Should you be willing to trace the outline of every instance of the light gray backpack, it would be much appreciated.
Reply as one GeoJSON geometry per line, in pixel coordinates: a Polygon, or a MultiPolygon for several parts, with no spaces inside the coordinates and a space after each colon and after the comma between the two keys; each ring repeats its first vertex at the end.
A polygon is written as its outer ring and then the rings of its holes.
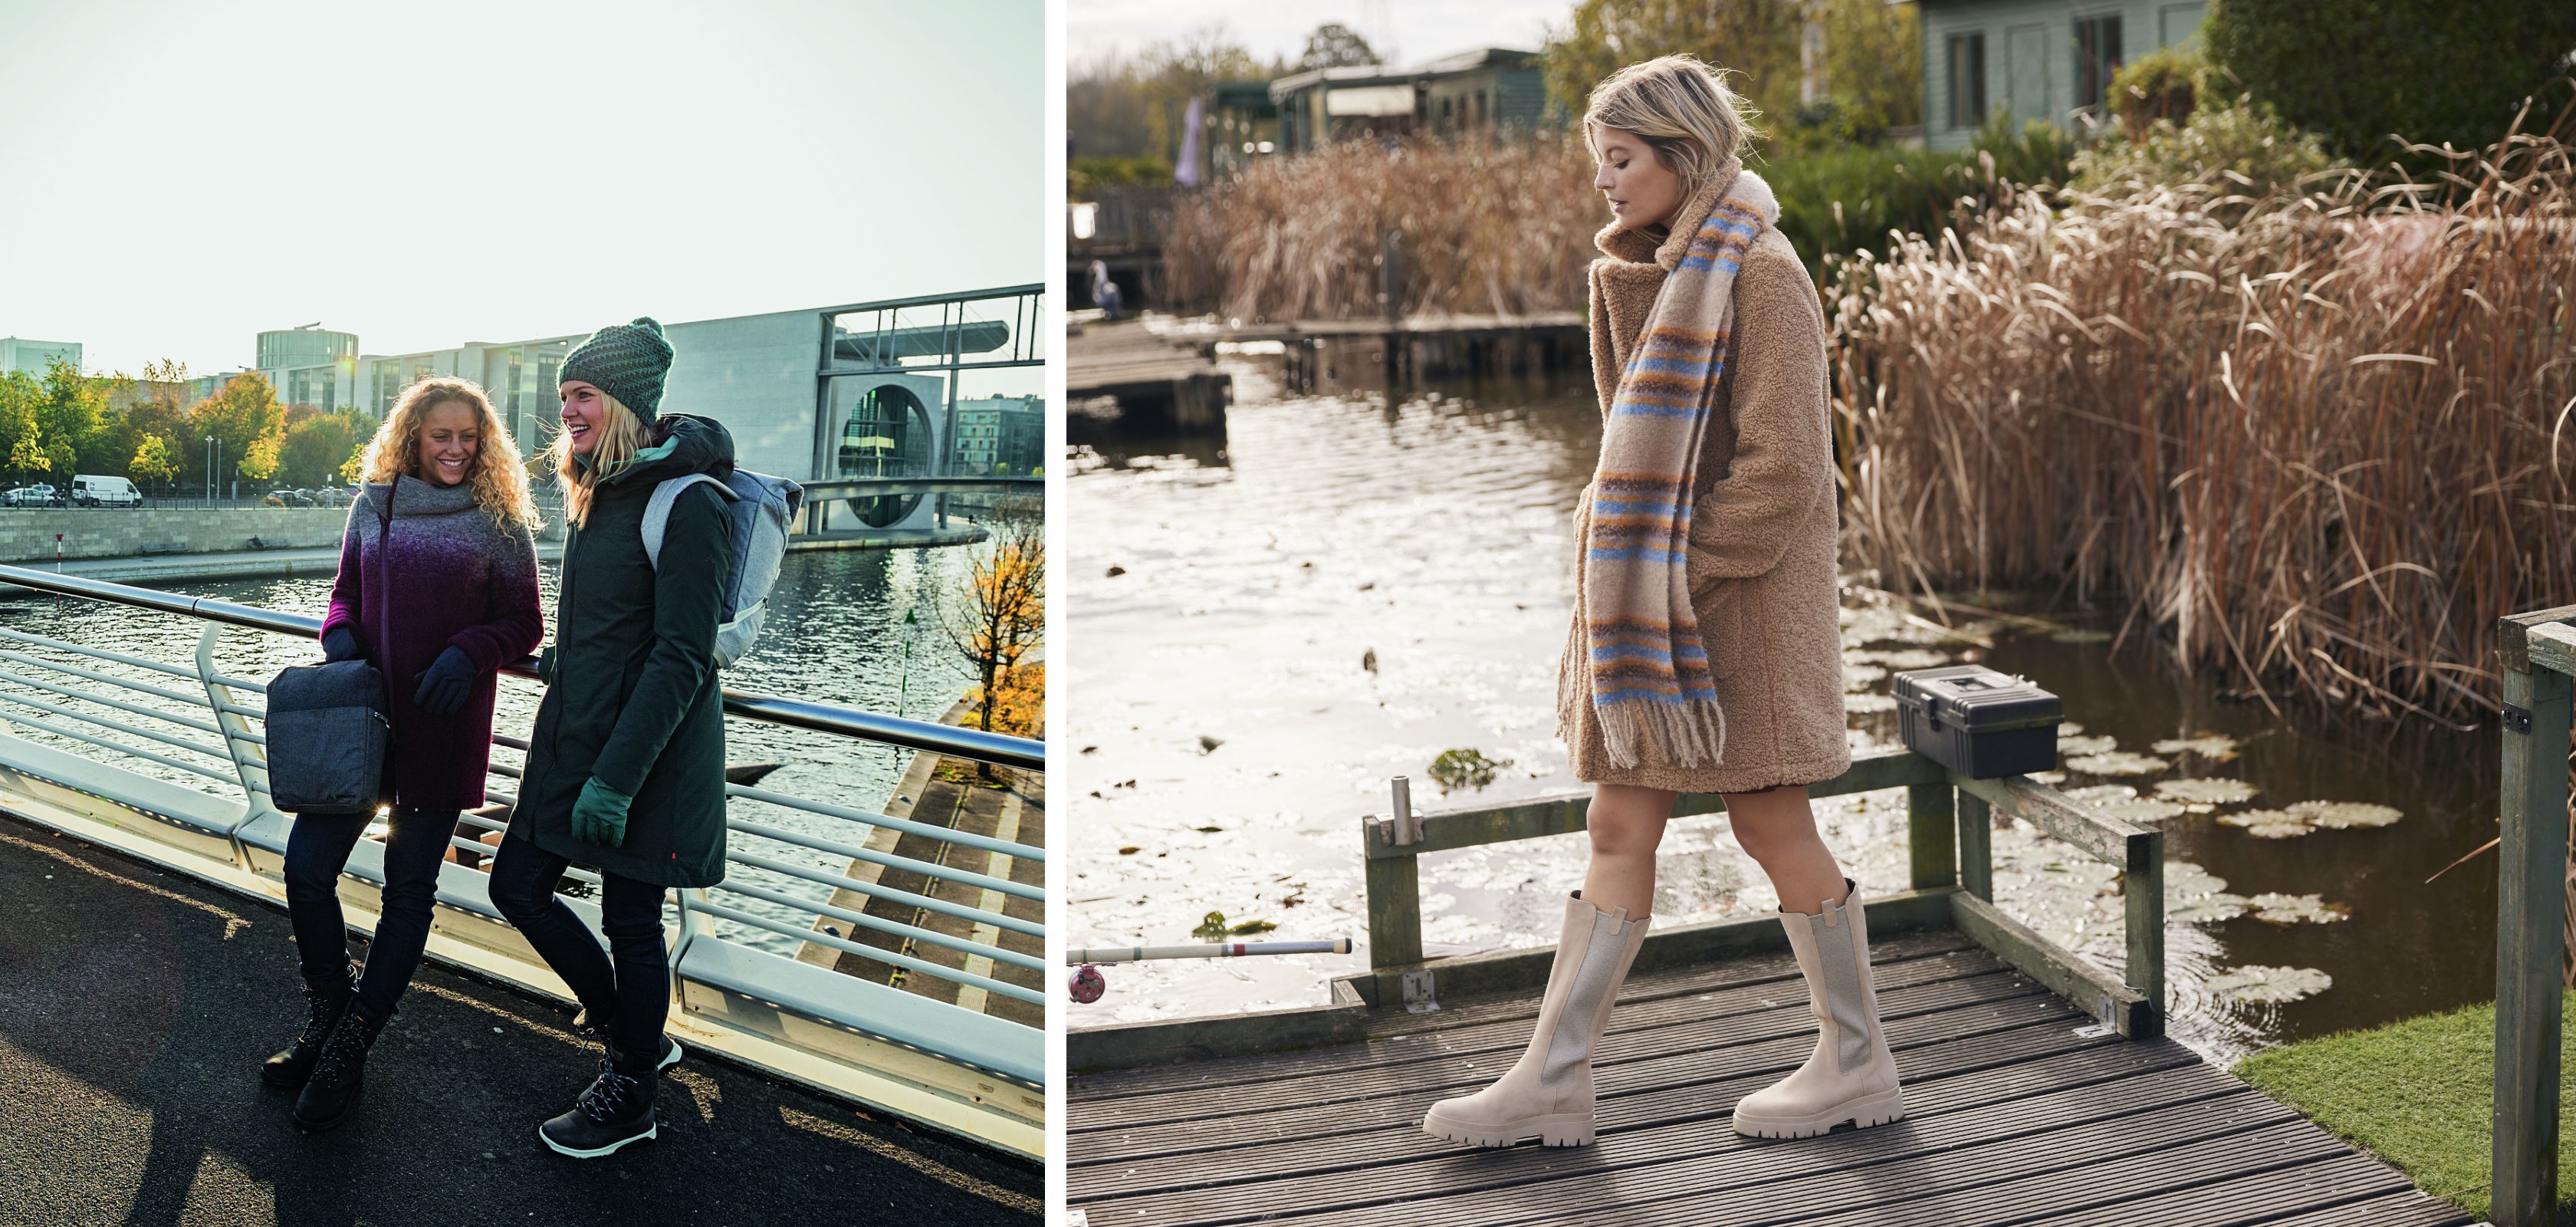
{"type": "Polygon", "coordinates": [[[778,574],[787,536],[802,503],[802,487],[792,480],[736,468],[723,480],[701,472],[660,482],[651,494],[641,523],[642,539],[649,559],[658,570],[658,558],[671,510],[679,493],[700,482],[717,490],[725,500],[732,546],[732,563],[720,611],[715,656],[718,668],[729,667],[748,652],[761,627],[766,597],[778,574]]]}

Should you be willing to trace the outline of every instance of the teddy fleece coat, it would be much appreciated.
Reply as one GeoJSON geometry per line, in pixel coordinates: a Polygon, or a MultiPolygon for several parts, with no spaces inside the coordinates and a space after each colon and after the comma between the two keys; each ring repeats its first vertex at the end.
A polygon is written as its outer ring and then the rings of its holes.
{"type": "Polygon", "coordinates": [[[720,478],[733,468],[731,438],[713,419],[666,413],[657,420],[652,444],[594,489],[585,524],[568,527],[558,585],[555,645],[544,652],[539,673],[547,687],[534,722],[523,780],[508,832],[547,851],[609,873],[664,887],[705,887],[723,880],[726,840],[722,692],[713,650],[732,551],[729,522],[721,496],[701,485],[682,492],[671,509],[657,568],[642,545],[641,522],[653,488],[663,480],[701,471],[720,478]],[[592,777],[633,798],[621,846],[587,844],[572,835],[570,817],[585,782],[592,777]]]}
{"type": "MultiPolygon", "coordinates": [[[[1736,321],[1724,370],[1713,397],[1691,516],[1688,583],[1727,732],[1718,764],[1693,768],[1649,761],[1624,769],[1611,763],[1586,685],[1560,686],[1559,724],[1578,779],[1701,793],[1745,792],[1832,779],[1850,766],[1840,649],[1837,547],[1839,516],[1828,403],[1825,321],[1813,283],[1786,238],[1767,227],[1745,258],[1733,288],[1736,321]]],[[[1612,223],[1595,238],[1604,255],[1590,266],[1590,339],[1596,392],[1604,415],[1659,292],[1718,199],[1714,183],[1684,203],[1662,239],[1612,223]]],[[[1580,681],[1586,662],[1583,551],[1576,550],[1575,607],[1560,667],[1580,681]]],[[[1588,486],[1578,501],[1574,538],[1587,540],[1592,493],[1588,486]]]]}
{"type": "Polygon", "coordinates": [[[525,526],[500,526],[480,508],[468,486],[441,487],[415,478],[395,484],[370,484],[351,506],[322,634],[348,626],[384,677],[393,732],[388,754],[397,807],[420,811],[465,810],[484,804],[498,669],[535,649],[544,631],[534,538],[525,526]],[[465,653],[475,670],[465,702],[451,715],[433,716],[412,704],[417,677],[451,646],[465,653]],[[379,528],[388,493],[393,492],[389,534],[379,528]]]}

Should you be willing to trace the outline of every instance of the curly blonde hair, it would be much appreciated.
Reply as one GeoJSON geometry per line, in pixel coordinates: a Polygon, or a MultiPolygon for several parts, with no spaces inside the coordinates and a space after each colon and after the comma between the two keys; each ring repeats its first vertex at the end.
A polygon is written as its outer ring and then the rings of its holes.
{"type": "Polygon", "coordinates": [[[442,404],[457,403],[471,405],[477,417],[478,447],[466,478],[479,508],[502,527],[542,528],[524,461],[513,438],[503,429],[483,387],[467,379],[435,377],[417,381],[404,390],[360,458],[361,479],[372,484],[389,484],[397,473],[416,475],[420,467],[420,436],[426,413],[442,404]]]}
{"type": "Polygon", "coordinates": [[[554,438],[538,458],[541,465],[555,473],[568,521],[576,527],[584,526],[595,485],[632,462],[637,454],[653,443],[653,430],[619,400],[602,389],[600,398],[606,410],[602,430],[586,465],[571,449],[571,435],[558,424],[554,438]]]}
{"type": "Polygon", "coordinates": [[[1592,145],[1594,124],[1631,133],[1646,142],[1663,165],[1677,174],[1690,189],[1698,188],[1730,158],[1739,155],[1759,132],[1749,122],[1757,112],[1725,83],[1725,71],[1687,54],[1673,54],[1627,66],[1601,81],[1590,93],[1582,124],[1587,145],[1592,145]]]}

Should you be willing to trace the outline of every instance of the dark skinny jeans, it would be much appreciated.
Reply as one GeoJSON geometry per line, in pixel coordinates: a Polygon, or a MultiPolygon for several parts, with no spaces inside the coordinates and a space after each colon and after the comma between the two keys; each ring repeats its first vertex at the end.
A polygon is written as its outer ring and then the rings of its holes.
{"type": "MultiPolygon", "coordinates": [[[[430,928],[440,865],[459,814],[453,810],[394,810],[384,851],[380,918],[369,947],[357,996],[370,1018],[387,1018],[420,965],[430,928]]],[[[292,823],[284,868],[290,926],[297,942],[302,976],[309,985],[325,984],[346,975],[348,960],[345,923],[336,882],[370,819],[365,815],[312,814],[297,817],[292,823]]]]}
{"type": "Polygon", "coordinates": [[[631,1063],[651,1061],[659,1051],[670,995],[669,968],[662,917],[665,888],[603,871],[599,900],[608,954],[573,910],[554,894],[555,886],[571,862],[515,834],[505,836],[493,862],[488,888],[493,903],[573,992],[593,1020],[607,1019],[612,1048],[631,1063]]]}

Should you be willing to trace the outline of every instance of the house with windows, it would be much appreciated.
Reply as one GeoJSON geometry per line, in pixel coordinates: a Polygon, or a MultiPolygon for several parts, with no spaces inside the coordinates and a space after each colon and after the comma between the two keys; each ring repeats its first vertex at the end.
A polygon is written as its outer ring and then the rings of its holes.
{"type": "Polygon", "coordinates": [[[2197,47],[2208,0],[1899,0],[1917,4],[1923,43],[1924,141],[1932,149],[1965,149],[1990,112],[2002,111],[2015,127],[2037,118],[2082,133],[2101,120],[2112,75],[2131,58],[2165,47],[2197,47]]]}

